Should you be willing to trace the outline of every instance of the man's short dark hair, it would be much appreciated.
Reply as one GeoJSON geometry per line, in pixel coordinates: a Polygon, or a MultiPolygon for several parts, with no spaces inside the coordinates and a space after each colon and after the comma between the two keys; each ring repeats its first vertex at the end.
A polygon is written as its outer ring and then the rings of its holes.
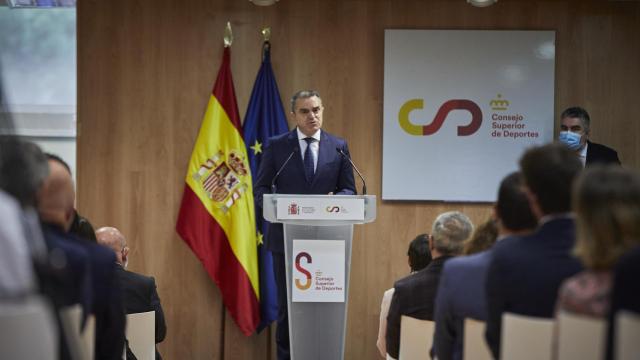
{"type": "Polygon", "coordinates": [[[542,211],[545,215],[549,214],[569,212],[571,208],[571,188],[574,178],[579,174],[583,167],[582,163],[575,152],[571,150],[563,144],[557,143],[552,143],[546,145],[532,148],[526,151],[520,160],[520,166],[526,185],[536,197],[542,211]]]}
{"type": "Polygon", "coordinates": [[[316,97],[320,99],[321,99],[321,97],[318,91],[314,90],[302,90],[297,92],[292,96],[291,101],[291,112],[295,114],[295,109],[296,101],[299,99],[305,99],[310,98],[315,96],[316,97]]]}
{"type": "Polygon", "coordinates": [[[531,211],[528,201],[523,188],[524,182],[521,172],[513,172],[505,177],[501,182],[499,187],[496,208],[496,213],[505,228],[512,231],[518,231],[536,228],[537,221],[534,215],[531,211]]]}
{"type": "Polygon", "coordinates": [[[432,259],[428,243],[428,234],[420,234],[410,243],[407,255],[408,254],[411,271],[418,271],[426,267],[430,263],[432,259]]]}
{"type": "Polygon", "coordinates": [[[59,156],[51,153],[45,153],[47,160],[51,160],[57,162],[65,167],[69,174],[73,174],[72,173],[70,166],[59,156]]]}
{"type": "Polygon", "coordinates": [[[36,193],[43,183],[49,173],[49,169],[46,158],[39,146],[32,142],[20,140],[19,138],[11,136],[0,136],[0,188],[17,199],[22,206],[36,206],[36,193]]]}
{"type": "Polygon", "coordinates": [[[569,107],[563,111],[560,117],[561,120],[565,118],[578,118],[581,120],[585,133],[589,133],[590,127],[590,117],[588,113],[585,109],[581,107],[576,106],[574,107],[569,107]]]}

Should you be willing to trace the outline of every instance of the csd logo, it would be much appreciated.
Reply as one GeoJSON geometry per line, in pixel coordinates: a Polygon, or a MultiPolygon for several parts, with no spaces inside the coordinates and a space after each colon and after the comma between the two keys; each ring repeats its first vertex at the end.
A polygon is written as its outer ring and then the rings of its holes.
{"type": "Polygon", "coordinates": [[[457,136],[468,136],[474,134],[480,127],[482,123],[482,111],[476,103],[470,100],[460,99],[450,100],[444,103],[439,109],[435,117],[431,123],[427,125],[416,125],[410,122],[409,117],[410,112],[417,109],[423,109],[423,99],[413,99],[408,101],[401,107],[398,115],[399,123],[403,130],[411,135],[420,136],[426,136],[434,134],[440,129],[449,113],[454,110],[467,110],[471,115],[471,122],[463,126],[458,126],[457,131],[457,136]]]}
{"type": "Polygon", "coordinates": [[[340,212],[340,208],[337,206],[328,206],[326,209],[327,212],[332,213],[336,213],[340,212]]]}
{"type": "Polygon", "coordinates": [[[305,257],[307,264],[312,264],[312,257],[306,252],[300,252],[295,259],[295,266],[298,271],[303,274],[306,278],[304,283],[298,278],[295,279],[295,284],[298,289],[302,290],[306,290],[310,288],[312,282],[311,273],[301,265],[301,259],[305,257]]]}

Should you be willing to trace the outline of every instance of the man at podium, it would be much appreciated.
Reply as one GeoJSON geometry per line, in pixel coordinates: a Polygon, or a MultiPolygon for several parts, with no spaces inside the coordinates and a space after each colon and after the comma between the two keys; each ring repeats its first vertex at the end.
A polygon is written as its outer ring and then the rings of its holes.
{"type": "MultiPolygon", "coordinates": [[[[321,98],[318,92],[313,90],[303,90],[294,94],[291,99],[290,121],[296,122],[296,129],[269,139],[265,149],[255,182],[254,191],[259,213],[261,214],[263,195],[267,193],[294,194],[337,194],[352,195],[356,193],[353,171],[348,158],[349,152],[346,141],[321,130],[323,122],[323,107],[321,98]]],[[[277,353],[278,359],[289,359],[289,337],[283,231],[282,224],[270,224],[265,235],[265,246],[272,252],[274,273],[278,290],[278,320],[276,333],[277,353]]]]}

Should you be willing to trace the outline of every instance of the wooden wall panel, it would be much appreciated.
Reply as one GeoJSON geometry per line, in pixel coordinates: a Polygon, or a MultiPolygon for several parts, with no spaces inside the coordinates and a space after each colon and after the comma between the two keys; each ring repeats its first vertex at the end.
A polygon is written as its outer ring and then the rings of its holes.
{"type": "MultiPolygon", "coordinates": [[[[223,308],[219,292],[189,248],[175,235],[174,226],[183,187],[186,166],[221,59],[223,27],[227,20],[232,21],[235,39],[232,49],[232,68],[240,112],[243,116],[260,61],[261,38],[258,31],[264,26],[272,26],[272,61],[286,109],[289,95],[301,88],[317,88],[325,101],[325,129],[348,139],[355,162],[367,177],[369,192],[380,196],[381,182],[384,28],[439,29],[556,29],[556,113],[573,104],[585,106],[593,116],[592,138],[617,149],[626,167],[640,168],[639,122],[635,109],[640,72],[640,9],[638,2],[590,1],[541,1],[503,0],[490,8],[472,8],[463,0],[320,0],[308,1],[282,0],[272,7],[257,7],[245,0],[111,0],[85,0],[78,2],[78,208],[97,226],[111,225],[122,229],[132,247],[130,269],[155,276],[168,322],[168,337],[159,347],[167,359],[274,359],[273,330],[245,339],[223,308]]],[[[484,204],[413,202],[384,202],[378,199],[378,220],[371,225],[357,227],[355,233],[346,353],[347,359],[374,359],[380,298],[384,290],[407,272],[406,245],[418,233],[429,232],[431,221],[441,212],[455,209],[465,211],[477,224],[487,218],[491,206],[484,204]]],[[[432,177],[447,169],[433,169],[432,177]]]]}

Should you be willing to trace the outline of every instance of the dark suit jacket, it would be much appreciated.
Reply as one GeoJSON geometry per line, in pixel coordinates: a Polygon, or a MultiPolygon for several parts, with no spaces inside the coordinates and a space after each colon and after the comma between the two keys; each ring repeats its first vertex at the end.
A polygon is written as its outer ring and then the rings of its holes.
{"type": "Polygon", "coordinates": [[[50,224],[42,224],[43,238],[50,254],[56,258],[60,257],[55,252],[61,252],[65,257],[63,262],[57,261],[56,266],[47,268],[48,271],[38,272],[44,291],[47,292],[57,309],[77,304],[81,304],[85,313],[91,312],[93,304],[93,297],[90,267],[90,259],[87,250],[73,240],[58,227],[50,224]]]}
{"type": "Polygon", "coordinates": [[[549,318],[553,317],[558,290],[562,281],[582,270],[582,264],[571,253],[575,239],[575,229],[574,220],[566,217],[551,220],[541,225],[534,234],[498,242],[493,248],[493,258],[489,266],[486,285],[488,314],[486,335],[487,341],[495,358],[499,357],[501,329],[501,318],[504,312],[514,313],[531,316],[549,318]]]}
{"type": "Polygon", "coordinates": [[[602,164],[616,164],[620,165],[620,161],[616,151],[604,145],[599,144],[588,141],[587,153],[586,158],[585,165],[602,164]]]}
{"type": "Polygon", "coordinates": [[[397,281],[394,285],[395,290],[391,302],[387,319],[387,328],[386,339],[387,353],[397,359],[399,355],[401,315],[405,315],[414,318],[424,320],[433,320],[435,298],[442,269],[445,262],[451,256],[443,256],[435,259],[425,268],[417,272],[397,281]]]}
{"type": "MultiPolygon", "coordinates": [[[[151,311],[155,311],[155,342],[159,343],[163,341],[166,335],[166,327],[164,315],[156,287],[155,281],[153,277],[149,277],[125,270],[121,265],[116,265],[116,272],[123,291],[123,303],[126,314],[138,313],[151,311]]],[[[156,359],[162,358],[156,349],[156,359]]]]}
{"type": "MultiPolygon", "coordinates": [[[[487,314],[485,288],[487,272],[491,258],[491,249],[480,253],[454,258],[445,263],[437,292],[434,318],[435,322],[435,330],[433,348],[439,360],[462,359],[462,353],[464,318],[471,318],[482,321],[486,321],[487,314]]],[[[509,241],[509,239],[504,239],[500,241],[509,241]]]]}
{"type": "MultiPolygon", "coordinates": [[[[310,183],[305,179],[302,156],[297,136],[297,130],[295,129],[287,133],[270,138],[265,148],[254,188],[257,212],[262,215],[262,195],[271,193],[271,184],[277,172],[283,165],[290,154],[294,152],[292,157],[280,174],[276,182],[277,193],[286,194],[327,194],[331,192],[337,194],[352,195],[356,193],[353,171],[347,159],[337,152],[336,148],[341,148],[348,156],[349,152],[346,141],[321,130],[317,165],[314,178],[310,183]]],[[[270,251],[284,253],[282,224],[269,224],[265,238],[266,246],[270,251]]]]}
{"type": "Polygon", "coordinates": [[[94,293],[93,312],[96,317],[96,336],[95,359],[121,359],[124,347],[126,319],[122,302],[122,294],[120,285],[116,277],[116,257],[112,250],[84,239],[76,238],[77,242],[87,250],[91,259],[93,289],[94,293]]]}
{"type": "MultiPolygon", "coordinates": [[[[79,291],[83,294],[89,291],[91,300],[87,306],[90,313],[94,314],[96,319],[95,359],[121,359],[124,346],[125,317],[121,297],[121,292],[119,284],[116,280],[115,267],[115,255],[112,250],[64,232],[52,225],[43,224],[43,231],[44,238],[49,249],[56,249],[62,251],[65,255],[74,279],[72,285],[65,285],[65,290],[72,286],[70,291],[73,295],[64,297],[59,301],[68,302],[60,305],[69,305],[79,302],[86,305],[85,295],[79,296],[75,294],[79,291]],[[88,261],[88,270],[83,271],[80,263],[88,261]],[[88,280],[84,277],[88,274],[88,280]],[[88,282],[88,291],[86,288],[88,282]]],[[[62,289],[56,289],[57,293],[62,289]]]]}

